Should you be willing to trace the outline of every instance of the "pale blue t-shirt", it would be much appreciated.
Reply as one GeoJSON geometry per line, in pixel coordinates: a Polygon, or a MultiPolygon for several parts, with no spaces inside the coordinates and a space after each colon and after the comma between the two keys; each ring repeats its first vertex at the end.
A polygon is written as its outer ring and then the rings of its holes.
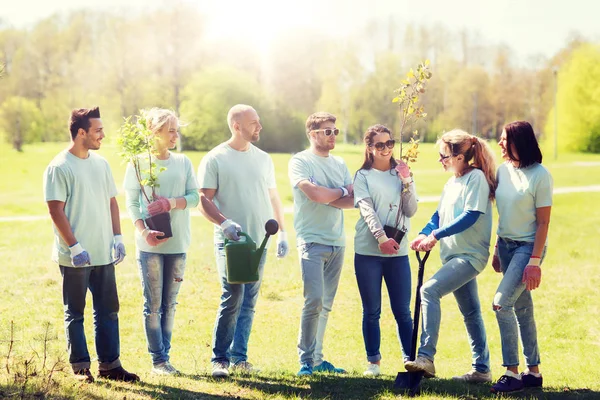
{"type": "Polygon", "coordinates": [[[478,169],[474,169],[460,177],[452,176],[445,185],[437,209],[439,216],[439,226],[443,227],[449,224],[466,210],[478,211],[482,213],[474,224],[463,231],[440,240],[440,254],[443,264],[456,257],[460,257],[467,260],[478,271],[482,271],[486,265],[488,259],[492,225],[492,205],[489,197],[490,191],[488,183],[483,172],[478,169]]]}
{"type": "Polygon", "coordinates": [[[343,211],[335,207],[311,201],[296,185],[303,180],[308,180],[316,185],[331,188],[339,188],[352,184],[352,178],[346,165],[341,157],[330,155],[326,157],[322,157],[315,154],[310,150],[305,150],[296,154],[290,159],[288,167],[288,175],[291,183],[294,202],[294,226],[296,233],[297,247],[306,243],[316,243],[331,246],[345,246],[344,222],[343,211]]]}
{"type": "MultiPolygon", "coordinates": [[[[397,211],[401,205],[400,201],[403,188],[402,183],[394,170],[382,171],[373,168],[368,170],[360,170],[356,173],[354,181],[354,203],[356,208],[359,201],[367,198],[371,198],[378,218],[382,225],[396,226],[397,211]]],[[[384,254],[380,251],[378,242],[373,235],[364,219],[360,216],[355,227],[354,249],[357,254],[372,256],[389,257],[403,256],[408,255],[408,232],[404,237],[396,254],[392,255],[384,254]]],[[[410,228],[410,218],[400,215],[400,228],[403,222],[407,232],[410,228]]],[[[414,182],[411,196],[416,196],[414,182]]]]}
{"type": "Polygon", "coordinates": [[[496,191],[496,202],[499,215],[498,236],[517,241],[534,242],[537,227],[536,220],[536,208],[552,206],[553,180],[548,170],[540,164],[536,163],[525,168],[515,168],[512,163],[506,162],[499,166],[497,173],[498,187],[496,191]]]}
{"type": "MultiPolygon", "coordinates": [[[[68,150],[64,150],[53,159],[45,170],[43,182],[45,201],[60,201],[65,203],[64,211],[72,229],[75,238],[88,253],[90,257],[91,266],[100,266],[109,264],[113,262],[112,251],[114,238],[109,200],[117,195],[117,191],[109,164],[104,158],[93,152],[89,152],[88,158],[82,159],[72,154],[68,150]]],[[[55,226],[53,226],[55,234],[52,260],[63,266],[74,267],[71,261],[69,246],[62,238],[55,226]]]]}
{"type": "MultiPolygon", "coordinates": [[[[275,189],[276,185],[273,162],[270,156],[252,144],[247,151],[237,151],[225,143],[221,143],[204,156],[198,168],[198,181],[200,189],[217,189],[213,201],[218,208],[226,217],[239,224],[244,232],[248,234],[259,246],[265,236],[265,223],[274,216],[270,196],[269,189],[275,189]]],[[[215,243],[224,243],[224,236],[220,227],[215,225],[214,234],[215,243]]]]}
{"type": "MultiPolygon", "coordinates": [[[[199,200],[198,187],[192,164],[188,157],[183,154],[170,152],[169,158],[165,160],[153,159],[157,170],[163,167],[167,169],[158,173],[157,177],[159,186],[155,189],[156,195],[168,198],[185,197],[187,202],[186,209],[172,209],[170,212],[172,236],[167,241],[155,246],[150,246],[136,228],[135,233],[136,247],[138,251],[162,254],[175,254],[186,253],[191,242],[190,215],[189,209],[196,207],[199,200]]],[[[134,223],[139,219],[144,220],[150,216],[147,210],[148,202],[142,193],[134,168],[130,162],[126,170],[123,186],[126,196],[126,205],[128,213],[134,223]]],[[[142,171],[148,169],[148,157],[143,155],[140,159],[140,167],[142,171]]],[[[143,189],[152,202],[152,190],[147,186],[143,189]]]]}

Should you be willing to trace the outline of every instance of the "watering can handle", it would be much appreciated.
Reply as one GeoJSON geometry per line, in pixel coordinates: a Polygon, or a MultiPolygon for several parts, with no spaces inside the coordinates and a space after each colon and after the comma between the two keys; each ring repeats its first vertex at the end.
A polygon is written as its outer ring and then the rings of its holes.
{"type": "MultiPolygon", "coordinates": [[[[250,238],[251,239],[249,235],[246,233],[242,231],[236,233],[239,235],[237,236],[242,237],[246,237],[246,239],[250,238]]],[[[227,238],[224,239],[224,244],[227,244],[229,242],[236,242],[238,241],[234,241],[227,238]]]]}

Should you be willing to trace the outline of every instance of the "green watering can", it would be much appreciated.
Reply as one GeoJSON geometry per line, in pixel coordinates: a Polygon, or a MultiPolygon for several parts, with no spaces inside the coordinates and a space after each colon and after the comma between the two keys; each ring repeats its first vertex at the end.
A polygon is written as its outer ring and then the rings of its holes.
{"type": "Polygon", "coordinates": [[[240,240],[236,241],[225,239],[225,249],[226,261],[227,279],[228,283],[237,284],[256,282],[259,280],[259,264],[263,254],[269,236],[274,235],[279,229],[278,221],[270,218],[265,225],[266,235],[262,242],[260,247],[256,250],[256,244],[248,234],[244,232],[238,232],[240,240]]]}

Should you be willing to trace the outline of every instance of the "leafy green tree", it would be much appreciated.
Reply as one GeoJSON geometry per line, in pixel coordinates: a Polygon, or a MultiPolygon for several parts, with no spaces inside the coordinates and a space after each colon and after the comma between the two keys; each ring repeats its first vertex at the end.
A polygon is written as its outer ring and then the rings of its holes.
{"type": "Polygon", "coordinates": [[[0,105],[0,130],[4,132],[4,136],[6,141],[12,144],[13,148],[18,151],[22,151],[23,144],[32,143],[40,140],[42,123],[42,116],[34,101],[21,97],[14,96],[7,99],[0,105]]]}

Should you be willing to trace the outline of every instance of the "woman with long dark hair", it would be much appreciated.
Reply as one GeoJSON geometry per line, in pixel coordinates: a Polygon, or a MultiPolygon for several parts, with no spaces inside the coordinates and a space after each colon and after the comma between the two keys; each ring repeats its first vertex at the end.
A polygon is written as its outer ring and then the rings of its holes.
{"type": "Polygon", "coordinates": [[[524,121],[516,121],[506,125],[499,141],[499,145],[505,162],[497,170],[498,187],[496,193],[496,200],[499,217],[496,246],[492,264],[496,272],[504,274],[495,295],[493,305],[500,331],[502,349],[503,365],[507,370],[492,388],[492,392],[510,392],[520,390],[524,387],[541,387],[543,382],[539,368],[540,360],[531,292],[539,286],[541,279],[541,263],[545,253],[552,202],[553,179],[547,169],[541,165],[542,157],[533,129],[529,123],[524,121]],[[519,375],[519,357],[518,352],[519,332],[527,370],[519,375]]]}
{"type": "Polygon", "coordinates": [[[375,125],[368,128],[364,136],[365,154],[363,164],[356,174],[354,181],[354,202],[361,215],[357,223],[354,243],[355,251],[355,272],[363,307],[363,318],[362,327],[368,363],[364,376],[376,376],[380,374],[380,330],[379,321],[381,310],[381,295],[382,281],[385,280],[404,358],[408,359],[412,334],[412,322],[410,310],[411,275],[408,254],[408,240],[402,236],[410,227],[409,218],[416,214],[417,204],[414,184],[407,165],[401,161],[396,161],[393,156],[394,141],[388,128],[382,125],[375,125]]]}

